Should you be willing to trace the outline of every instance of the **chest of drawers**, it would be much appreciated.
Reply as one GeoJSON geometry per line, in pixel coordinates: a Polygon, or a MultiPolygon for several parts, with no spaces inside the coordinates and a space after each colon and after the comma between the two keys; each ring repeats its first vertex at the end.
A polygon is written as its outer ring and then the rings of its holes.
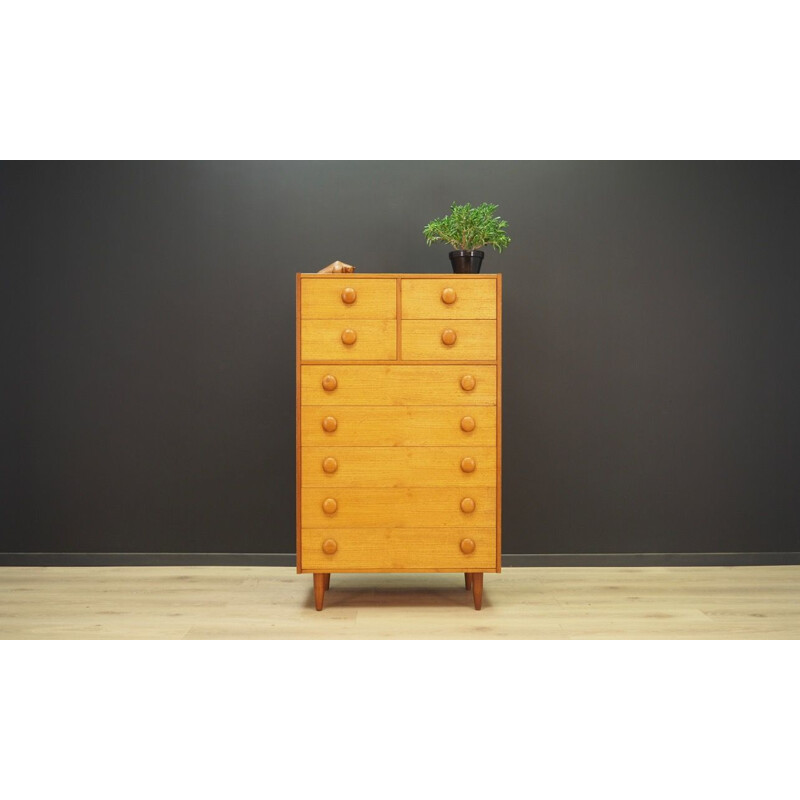
{"type": "Polygon", "coordinates": [[[316,609],[321,611],[332,572],[457,572],[465,574],[465,587],[472,590],[475,609],[481,609],[484,572],[501,572],[501,275],[380,274],[356,275],[297,274],[296,436],[297,484],[297,572],[313,574],[316,609]]]}

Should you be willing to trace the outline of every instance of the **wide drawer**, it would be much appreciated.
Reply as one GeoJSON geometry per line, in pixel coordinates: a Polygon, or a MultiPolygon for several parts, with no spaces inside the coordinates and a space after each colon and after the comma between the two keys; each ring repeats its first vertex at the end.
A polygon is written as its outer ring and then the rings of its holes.
{"type": "Polygon", "coordinates": [[[336,319],[304,319],[301,323],[301,360],[307,361],[320,360],[392,360],[396,358],[396,321],[365,319],[352,320],[336,319]]]}
{"type": "Polygon", "coordinates": [[[400,406],[415,405],[496,405],[496,367],[492,365],[315,365],[301,367],[301,401],[303,405],[356,405],[363,406],[386,405],[400,406]]]}
{"type": "Polygon", "coordinates": [[[316,446],[494,446],[496,442],[496,409],[492,406],[356,406],[301,406],[301,445],[305,447],[316,446]]]}
{"type": "Polygon", "coordinates": [[[319,276],[301,278],[301,317],[307,319],[335,318],[340,319],[396,319],[397,309],[397,285],[394,279],[319,276]]]}
{"type": "Polygon", "coordinates": [[[332,492],[341,487],[367,488],[372,487],[452,487],[496,486],[496,449],[492,447],[463,446],[459,447],[342,447],[330,445],[325,447],[302,448],[302,461],[301,478],[303,487],[327,487],[332,492]]]}
{"type": "Polygon", "coordinates": [[[492,361],[496,359],[496,321],[472,319],[434,320],[410,320],[402,322],[401,357],[406,360],[451,360],[456,361],[479,360],[492,361]]]}
{"type": "Polygon", "coordinates": [[[401,295],[402,317],[406,319],[443,319],[456,318],[493,319],[497,317],[496,281],[495,277],[467,278],[454,278],[444,276],[433,278],[413,278],[401,280],[401,295]]]}
{"type": "Polygon", "coordinates": [[[436,528],[411,529],[367,528],[336,531],[321,529],[303,529],[301,535],[301,562],[303,570],[316,571],[373,571],[377,570],[396,571],[487,571],[496,569],[496,534],[494,528],[472,528],[467,531],[436,528]],[[323,551],[323,544],[327,542],[327,550],[333,549],[331,541],[335,542],[335,552],[330,554],[323,551]],[[472,552],[463,552],[463,548],[472,552]]]}
{"type": "Polygon", "coordinates": [[[496,489],[491,487],[405,488],[361,489],[344,488],[333,491],[322,487],[309,487],[302,490],[301,519],[303,528],[414,528],[422,525],[432,527],[496,527],[496,489]]]}

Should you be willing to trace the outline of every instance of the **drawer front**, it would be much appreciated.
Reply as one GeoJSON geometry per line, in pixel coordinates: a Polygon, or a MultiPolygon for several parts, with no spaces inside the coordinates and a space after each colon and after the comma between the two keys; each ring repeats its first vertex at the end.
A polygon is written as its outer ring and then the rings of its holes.
{"type": "Polygon", "coordinates": [[[310,487],[302,490],[301,512],[302,526],[306,528],[338,529],[369,528],[414,528],[423,523],[431,527],[473,528],[477,527],[496,528],[496,490],[490,487],[406,488],[385,488],[365,489],[345,488],[334,490],[324,488],[310,487]]]}
{"type": "Polygon", "coordinates": [[[473,528],[467,531],[436,528],[414,529],[365,528],[334,531],[319,529],[302,529],[302,562],[304,570],[329,571],[365,571],[384,570],[388,571],[437,570],[469,571],[496,570],[496,534],[493,528],[473,528]],[[332,549],[330,539],[336,543],[336,551],[330,555],[323,551],[323,543],[328,542],[328,549],[332,549]],[[462,547],[472,552],[463,553],[462,547]]]}
{"type": "Polygon", "coordinates": [[[455,361],[476,360],[492,361],[496,359],[496,320],[455,319],[451,320],[410,320],[402,322],[401,358],[408,360],[451,360],[455,361]],[[450,344],[446,343],[448,336],[455,338],[450,344]]]}
{"type": "Polygon", "coordinates": [[[336,277],[320,276],[301,278],[301,318],[306,319],[396,319],[397,309],[396,297],[397,293],[397,285],[395,280],[351,277],[336,277]]]}
{"type": "Polygon", "coordinates": [[[496,281],[493,277],[481,278],[451,278],[445,276],[441,278],[421,279],[401,279],[401,303],[403,319],[448,319],[452,318],[473,319],[495,319],[497,315],[496,281]]]}
{"type": "Polygon", "coordinates": [[[494,446],[496,442],[496,408],[489,406],[405,406],[335,406],[307,406],[301,408],[301,443],[302,447],[325,446],[408,446],[446,447],[461,446],[494,446]]]}
{"type": "Polygon", "coordinates": [[[465,406],[483,405],[494,406],[496,402],[496,367],[491,365],[440,365],[418,366],[390,365],[315,365],[301,367],[301,401],[303,405],[418,406],[422,405],[465,406]],[[326,383],[329,389],[323,388],[323,380],[330,378],[326,383]]]}
{"type": "Polygon", "coordinates": [[[365,319],[352,320],[336,319],[304,319],[301,324],[301,360],[392,360],[396,358],[396,321],[365,319]],[[352,342],[348,344],[348,337],[353,338],[352,342]]]}
{"type": "Polygon", "coordinates": [[[494,447],[480,447],[472,446],[445,448],[411,447],[342,447],[332,446],[302,448],[302,487],[325,487],[331,492],[344,487],[366,488],[371,487],[490,487],[496,485],[496,451],[494,447]]]}

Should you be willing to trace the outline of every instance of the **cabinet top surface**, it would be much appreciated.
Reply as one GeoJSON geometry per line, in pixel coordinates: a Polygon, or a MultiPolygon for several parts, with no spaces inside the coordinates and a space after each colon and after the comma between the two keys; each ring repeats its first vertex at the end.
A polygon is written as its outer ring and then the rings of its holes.
{"type": "Polygon", "coordinates": [[[402,278],[435,279],[449,278],[458,279],[495,279],[501,276],[503,273],[486,273],[482,274],[466,273],[373,273],[302,273],[295,273],[300,277],[306,278],[310,277],[324,279],[339,278],[351,278],[355,279],[364,278],[402,278]]]}

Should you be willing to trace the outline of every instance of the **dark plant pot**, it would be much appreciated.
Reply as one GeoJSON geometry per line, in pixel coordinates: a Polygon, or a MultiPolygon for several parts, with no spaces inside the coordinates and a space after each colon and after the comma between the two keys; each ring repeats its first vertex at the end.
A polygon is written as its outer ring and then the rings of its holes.
{"type": "Polygon", "coordinates": [[[484,255],[484,251],[478,250],[473,250],[469,251],[463,250],[450,251],[449,255],[454,273],[479,273],[484,255]]]}

